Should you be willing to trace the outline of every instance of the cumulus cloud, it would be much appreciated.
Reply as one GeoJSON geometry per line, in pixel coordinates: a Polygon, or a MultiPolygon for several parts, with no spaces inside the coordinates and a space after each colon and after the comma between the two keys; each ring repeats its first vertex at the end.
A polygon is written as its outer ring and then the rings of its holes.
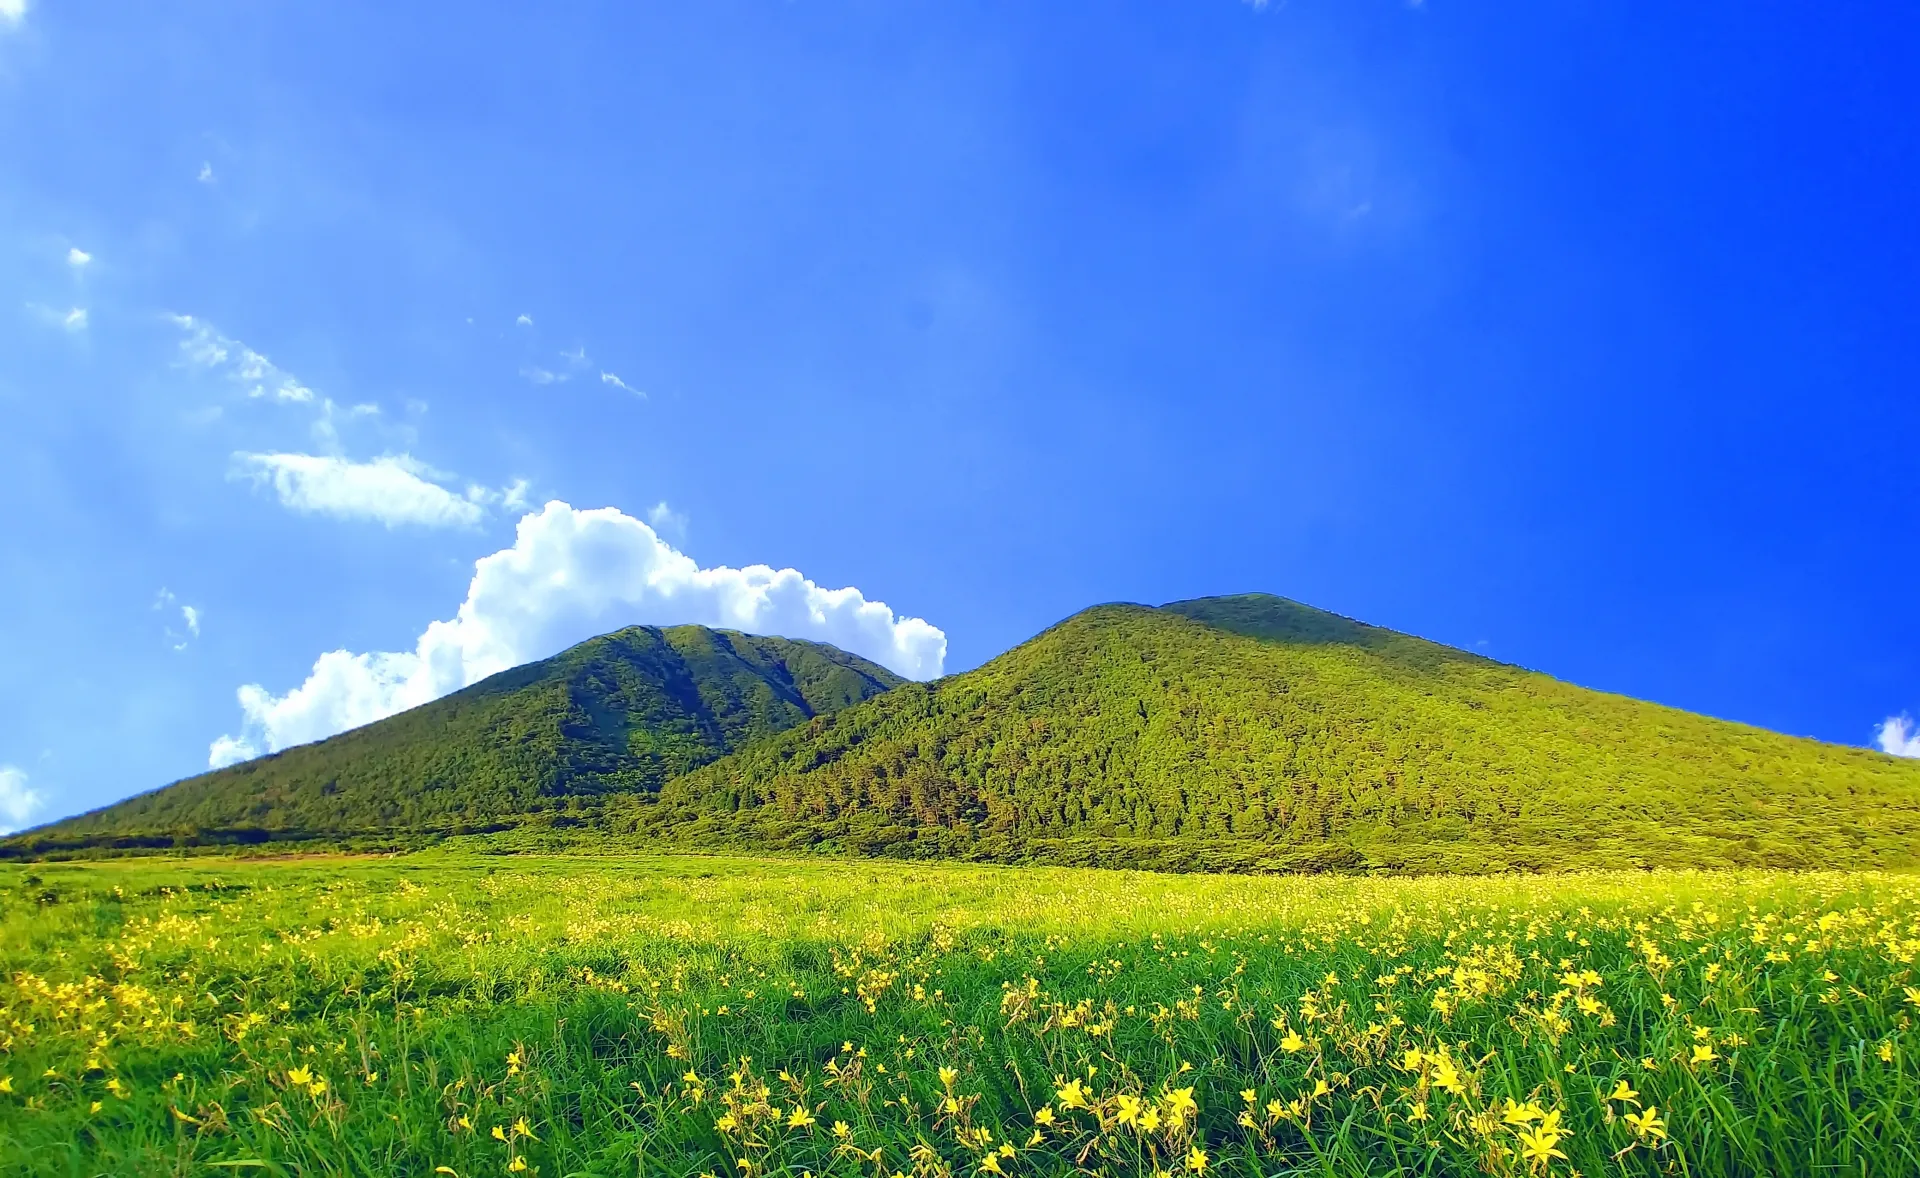
{"type": "MultiPolygon", "coordinates": [[[[35,813],[39,810],[43,800],[38,793],[28,786],[28,777],[25,771],[10,765],[0,765],[0,835],[10,834],[26,825],[35,813]]],[[[0,0],[0,14],[4,14],[5,0],[0,0]]]]}
{"type": "Polygon", "coordinates": [[[180,610],[184,622],[192,637],[198,637],[200,633],[200,610],[196,607],[189,605],[181,605],[180,610]]]}
{"type": "Polygon", "coordinates": [[[699,624],[827,642],[867,657],[914,679],[939,676],[947,650],[944,632],[919,618],[897,616],[884,602],[868,600],[858,588],[825,589],[793,569],[702,567],[659,537],[651,526],[614,508],[580,510],[555,500],[520,519],[514,545],[477,560],[466,598],[452,619],[431,622],[410,651],[358,653],[337,650],[320,655],[305,682],[278,697],[255,683],[238,689],[244,729],[212,743],[209,762],[216,766],[328,736],[425,703],[507,668],[556,653],[588,637],[630,624],[699,624]]]}
{"type": "Polygon", "coordinates": [[[518,315],[515,321],[516,326],[523,327],[532,327],[533,321],[529,314],[523,313],[518,315]]]}
{"type": "Polygon", "coordinates": [[[8,27],[19,24],[24,18],[28,9],[28,0],[0,0],[0,27],[8,27]]]}
{"type": "MultiPolygon", "coordinates": [[[[85,268],[92,260],[92,255],[77,247],[71,247],[68,252],[67,259],[70,266],[77,268],[85,268]]],[[[5,0],[0,0],[1,4],[5,0]]]]}
{"type": "Polygon", "coordinates": [[[258,398],[269,397],[280,402],[309,403],[315,400],[315,392],[276,366],[266,356],[219,332],[204,321],[189,315],[174,314],[167,317],[184,333],[179,348],[185,362],[193,366],[221,373],[246,388],[248,397],[258,398]]]}
{"type": "Polygon", "coordinates": [[[234,477],[251,479],[257,485],[270,485],[283,505],[298,512],[374,520],[391,527],[406,524],[440,527],[472,527],[485,519],[487,491],[476,487],[463,496],[433,480],[447,477],[405,454],[384,456],[362,463],[340,457],[297,453],[240,453],[234,454],[234,477]]]}
{"type": "Polygon", "coordinates": [[[666,501],[662,500],[648,510],[648,520],[655,531],[669,533],[684,539],[690,521],[685,513],[674,511],[666,501]]]}
{"type": "Polygon", "coordinates": [[[1903,715],[1888,718],[1879,726],[1874,741],[1882,751],[1892,755],[1911,758],[1920,757],[1920,725],[1916,725],[1912,717],[1903,715]]]}

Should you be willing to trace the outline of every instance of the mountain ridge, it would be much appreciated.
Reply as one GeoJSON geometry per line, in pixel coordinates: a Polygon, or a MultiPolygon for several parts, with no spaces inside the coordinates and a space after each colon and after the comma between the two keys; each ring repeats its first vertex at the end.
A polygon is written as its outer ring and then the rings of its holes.
{"type": "MultiPolygon", "coordinates": [[[[1450,871],[1558,870],[1577,867],[1894,865],[1920,864],[1920,765],[1579,687],[1544,674],[1262,593],[1144,605],[1114,602],[1081,611],[973,670],[916,684],[832,648],[692,628],[629,628],[380,723],[408,729],[437,769],[399,774],[414,792],[350,810],[374,816],[371,832],[583,828],[570,835],[669,845],[838,850],[870,854],[1194,869],[1450,871]],[[434,741],[421,718],[464,709],[488,685],[550,689],[518,712],[511,741],[483,725],[434,741]],[[677,684],[690,651],[728,723],[660,704],[692,698],[677,684]],[[811,696],[769,671],[775,654],[797,660],[811,696]],[[553,684],[586,690],[585,709],[553,684]]],[[[237,830],[235,814],[275,836],[344,833],[318,778],[266,757],[43,829],[13,849],[237,830]],[[154,825],[151,799],[165,797],[172,824],[154,825]]],[[[350,733],[287,753],[353,770],[359,735],[350,733]]]]}

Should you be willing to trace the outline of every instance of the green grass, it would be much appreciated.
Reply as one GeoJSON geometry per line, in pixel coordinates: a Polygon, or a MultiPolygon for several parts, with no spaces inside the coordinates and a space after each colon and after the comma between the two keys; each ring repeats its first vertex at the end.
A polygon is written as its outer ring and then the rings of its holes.
{"type": "Polygon", "coordinates": [[[978,1175],[987,1161],[1013,1175],[1190,1173],[1199,1148],[1216,1174],[1910,1174],[1920,1169],[1914,956],[1920,951],[1920,881],[1902,874],[1631,873],[1477,879],[1258,878],[825,860],[681,856],[497,858],[431,853],[395,858],[0,864],[0,1156],[9,1175],[184,1174],[653,1174],[978,1175]],[[1535,1165],[1518,1156],[1526,1132],[1566,1156],[1535,1165]],[[1638,1135],[1623,1115],[1652,1107],[1669,1136],[1638,1135]],[[1624,1081],[1635,1099],[1606,1099],[1624,1081]]]}

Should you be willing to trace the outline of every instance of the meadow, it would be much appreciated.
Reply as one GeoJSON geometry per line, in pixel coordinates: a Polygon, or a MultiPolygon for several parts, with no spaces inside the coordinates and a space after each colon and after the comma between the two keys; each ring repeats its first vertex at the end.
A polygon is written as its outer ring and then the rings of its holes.
{"type": "Polygon", "coordinates": [[[708,856],[487,856],[440,851],[388,858],[150,859],[0,865],[0,1158],[8,1175],[830,1175],[1303,1174],[1912,1174],[1920,1171],[1920,1083],[1913,1020],[1920,1012],[1920,879],[1903,874],[1651,873],[1465,878],[1175,876],[1075,869],[708,856]]]}

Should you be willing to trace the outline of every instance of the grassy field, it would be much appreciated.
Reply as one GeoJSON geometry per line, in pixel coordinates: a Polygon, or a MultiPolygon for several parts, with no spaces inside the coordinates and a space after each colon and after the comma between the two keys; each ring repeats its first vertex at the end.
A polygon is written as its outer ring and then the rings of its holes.
{"type": "Polygon", "coordinates": [[[1920,1011],[1920,880],[1904,875],[1650,874],[1474,879],[1264,878],[712,857],[503,858],[425,854],[395,859],[141,860],[0,867],[0,1157],[10,1174],[799,1175],[1327,1174],[1909,1174],[1920,1172],[1920,1082],[1912,1020],[1920,1011]]]}

